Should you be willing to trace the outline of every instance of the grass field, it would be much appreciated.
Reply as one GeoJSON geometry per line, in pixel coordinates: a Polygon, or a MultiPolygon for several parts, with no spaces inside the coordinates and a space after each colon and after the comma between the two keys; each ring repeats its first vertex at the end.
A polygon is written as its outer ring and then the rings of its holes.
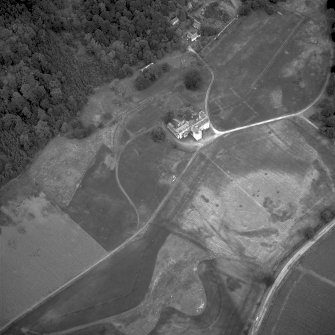
{"type": "Polygon", "coordinates": [[[63,212],[55,206],[26,179],[21,178],[14,181],[10,186],[10,190],[1,194],[0,225],[1,264],[0,269],[1,274],[0,297],[0,327],[66,282],[83,271],[105,255],[105,250],[63,212]]]}
{"type": "Polygon", "coordinates": [[[189,153],[176,149],[174,145],[168,141],[157,143],[152,140],[148,132],[133,139],[126,147],[120,156],[119,167],[119,174],[120,182],[136,206],[142,223],[146,221],[157,207],[187,163],[191,157],[191,153],[189,153]]]}
{"type": "Polygon", "coordinates": [[[50,199],[62,208],[68,206],[77,188],[80,184],[82,178],[94,157],[103,143],[108,147],[113,147],[113,139],[115,127],[112,126],[99,130],[89,137],[82,140],[70,140],[63,137],[57,137],[50,142],[45,149],[39,154],[30,167],[28,171],[29,176],[48,197],[50,199]]]}
{"type": "Polygon", "coordinates": [[[301,258],[298,264],[296,264],[278,292],[273,304],[269,309],[258,334],[263,335],[271,334],[276,335],[288,334],[303,335],[307,334],[316,335],[322,334],[327,335],[333,335],[335,327],[334,317],[335,313],[334,301],[335,297],[335,289],[333,259],[329,253],[329,247],[334,243],[335,233],[334,231],[309,250],[309,252],[301,258]]]}
{"type": "Polygon", "coordinates": [[[168,235],[167,231],[163,228],[156,226],[147,231],[143,237],[139,238],[116,254],[100,263],[97,267],[75,283],[47,301],[13,326],[5,333],[10,334],[20,333],[19,329],[24,326],[34,331],[46,333],[63,330],[121,313],[134,307],[141,302],[149,286],[158,251],[168,235]]]}
{"type": "Polygon", "coordinates": [[[335,282],[335,267],[334,269],[335,250],[334,245],[335,233],[332,233],[329,237],[320,241],[317,246],[313,248],[303,262],[304,267],[318,273],[318,274],[331,281],[335,282]]]}
{"type": "Polygon", "coordinates": [[[125,196],[120,189],[117,183],[115,173],[115,167],[116,161],[111,150],[102,145],[95,158],[94,164],[88,169],[83,178],[80,185],[66,210],[73,219],[79,225],[106,250],[112,250],[128,238],[136,231],[137,225],[137,220],[136,213],[125,196]]]}
{"type": "Polygon", "coordinates": [[[273,266],[303,237],[298,232],[302,227],[315,224],[320,210],[328,203],[334,201],[334,173],[331,168],[335,163],[335,159],[328,147],[320,144],[318,135],[309,133],[303,125],[290,121],[284,121],[267,126],[261,126],[220,138],[208,147],[204,148],[192,163],[177,188],[177,194],[171,199],[162,215],[178,225],[183,230],[193,235],[216,254],[223,254],[232,258],[238,257],[248,269],[248,262],[258,266],[268,267],[273,266]]]}
{"type": "Polygon", "coordinates": [[[325,37],[323,25],[294,14],[266,16],[263,12],[257,12],[252,15],[242,19],[239,23],[235,24],[206,57],[207,61],[215,73],[215,81],[210,95],[209,108],[212,123],[217,129],[224,130],[262,121],[298,111],[305,107],[316,98],[322,89],[327,75],[330,58],[330,43],[325,37]]]}

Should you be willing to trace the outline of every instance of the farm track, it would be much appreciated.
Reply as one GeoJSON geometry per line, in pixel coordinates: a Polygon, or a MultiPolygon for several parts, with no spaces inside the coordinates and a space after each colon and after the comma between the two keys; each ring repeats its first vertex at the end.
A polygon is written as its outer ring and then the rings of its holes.
{"type": "MultiPolygon", "coordinates": [[[[290,270],[305,253],[317,242],[335,227],[335,220],[333,223],[327,226],[317,234],[313,241],[309,241],[300,248],[288,261],[283,267],[276,279],[274,284],[263,299],[261,305],[258,309],[256,317],[251,329],[250,335],[256,335],[275,294],[288,274],[290,270]]],[[[307,118],[303,114],[317,103],[323,95],[330,77],[330,73],[328,73],[326,80],[318,96],[310,103],[305,107],[297,112],[248,125],[234,128],[226,131],[219,131],[212,126],[213,130],[218,136],[227,135],[234,132],[274,122],[295,117],[299,117],[306,122],[318,130],[318,127],[307,118]]],[[[189,47],[188,51],[195,53],[204,64],[210,72],[212,77],[206,93],[205,104],[205,111],[209,118],[208,109],[208,100],[211,88],[215,80],[215,75],[209,64],[193,49],[189,47]]],[[[271,66],[280,52],[304,21],[305,22],[309,18],[301,15],[302,19],[298,23],[290,34],[285,40],[270,61],[270,66],[271,66]]],[[[262,76],[269,68],[269,63],[261,73],[262,76]]],[[[261,76],[251,85],[254,86],[261,77],[261,76]]],[[[333,51],[332,49],[331,60],[333,57],[333,51]]],[[[248,93],[252,92],[252,86],[248,93]]]]}
{"type": "Polygon", "coordinates": [[[256,315],[255,320],[251,329],[250,335],[256,335],[258,332],[266,314],[268,309],[272,302],[275,297],[276,293],[294,266],[307,251],[313,247],[315,243],[316,243],[323,238],[335,228],[335,219],[325,227],[315,236],[313,240],[307,241],[302,247],[298,249],[295,253],[284,265],[277,276],[275,281],[271,288],[264,297],[256,315]]]}
{"type": "Polygon", "coordinates": [[[140,225],[140,219],[138,211],[136,206],[128,194],[125,190],[121,183],[119,179],[119,162],[123,151],[120,153],[116,163],[115,172],[116,181],[119,188],[126,198],[130,204],[133,208],[135,212],[137,219],[137,227],[141,226],[140,225]]]}
{"type": "MultiPolygon", "coordinates": [[[[145,225],[139,229],[136,233],[126,240],[120,245],[115,249],[108,253],[103,257],[99,260],[87,268],[82,272],[68,281],[52,292],[38,301],[28,309],[13,319],[8,322],[0,328],[0,332],[4,331],[11,325],[15,322],[21,319],[28,313],[35,309],[41,305],[46,301],[64,290],[86,274],[90,271],[95,267],[107,259],[121,250],[129,243],[130,243],[143,233],[145,232],[148,225],[145,225]]],[[[118,142],[123,129],[122,127],[124,123],[127,116],[131,114],[136,113],[143,109],[146,105],[155,98],[151,97],[140,102],[136,107],[125,112],[123,119],[119,121],[114,132],[113,137],[113,147],[114,143],[118,148],[119,143],[118,142]]],[[[107,126],[111,125],[113,121],[109,121],[106,125],[107,126]]],[[[128,197],[124,194],[129,202],[128,197]]],[[[121,191],[124,188],[120,188],[121,191]]],[[[138,214],[136,208],[136,214],[138,214]]],[[[118,167],[118,160],[117,165],[118,167]]],[[[17,179],[18,177],[14,178],[17,179]]]]}

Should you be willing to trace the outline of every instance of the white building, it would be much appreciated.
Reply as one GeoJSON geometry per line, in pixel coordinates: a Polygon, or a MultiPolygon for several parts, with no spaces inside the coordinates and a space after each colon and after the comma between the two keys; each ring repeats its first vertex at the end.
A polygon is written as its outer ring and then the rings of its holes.
{"type": "Polygon", "coordinates": [[[198,113],[191,110],[191,117],[187,120],[176,117],[169,123],[168,123],[167,127],[176,138],[181,139],[186,138],[190,133],[197,142],[202,138],[202,134],[203,130],[209,129],[210,125],[208,116],[202,111],[198,112],[198,113]]]}
{"type": "Polygon", "coordinates": [[[154,64],[153,62],[149,64],[140,69],[141,73],[142,72],[147,69],[154,64]]]}
{"type": "Polygon", "coordinates": [[[198,20],[194,19],[193,22],[193,27],[198,30],[199,28],[200,30],[201,24],[198,20]]]}
{"type": "Polygon", "coordinates": [[[189,31],[188,33],[187,31],[187,39],[191,40],[193,42],[199,38],[201,36],[197,33],[199,32],[193,32],[189,31]]]}
{"type": "Polygon", "coordinates": [[[171,21],[170,20],[172,26],[176,26],[180,21],[178,17],[173,18],[171,21]]]}

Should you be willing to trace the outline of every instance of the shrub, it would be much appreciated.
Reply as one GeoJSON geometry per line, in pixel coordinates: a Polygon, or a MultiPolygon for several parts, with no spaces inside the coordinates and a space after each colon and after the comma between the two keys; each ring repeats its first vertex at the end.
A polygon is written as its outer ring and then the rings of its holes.
{"type": "Polygon", "coordinates": [[[333,220],[335,216],[335,214],[333,210],[331,208],[327,207],[328,208],[323,209],[320,214],[320,218],[323,224],[326,224],[333,220]]]}
{"type": "Polygon", "coordinates": [[[218,29],[214,27],[205,25],[202,25],[200,29],[201,33],[201,35],[206,36],[212,36],[217,34],[218,33],[218,29]]]}
{"type": "Polygon", "coordinates": [[[268,287],[272,286],[275,280],[275,276],[271,273],[265,273],[261,275],[259,279],[260,279],[260,282],[264,284],[267,288],[268,287]]]}
{"type": "Polygon", "coordinates": [[[84,126],[80,120],[79,119],[75,119],[71,121],[70,128],[69,132],[66,135],[67,138],[83,139],[91,135],[95,130],[96,129],[94,125],[84,126]]]}
{"type": "Polygon", "coordinates": [[[315,232],[316,232],[314,228],[309,226],[305,228],[301,230],[301,232],[303,236],[306,240],[310,240],[311,239],[315,236],[315,232]]]}
{"type": "Polygon", "coordinates": [[[320,133],[326,137],[330,139],[334,139],[335,137],[335,128],[331,127],[323,126],[320,128],[320,133]]]}
{"type": "Polygon", "coordinates": [[[246,15],[250,14],[251,10],[251,5],[249,3],[245,3],[241,5],[238,11],[238,14],[241,16],[248,16],[246,15]]]}
{"type": "Polygon", "coordinates": [[[185,74],[184,79],[184,83],[186,88],[190,90],[196,90],[200,88],[202,84],[202,79],[201,75],[199,71],[195,69],[191,69],[185,74]]]}
{"type": "Polygon", "coordinates": [[[174,112],[170,111],[168,111],[163,117],[163,119],[162,117],[164,123],[167,124],[169,123],[173,120],[174,116],[174,112]]]}
{"type": "Polygon", "coordinates": [[[161,66],[162,72],[163,72],[165,73],[170,71],[170,65],[167,63],[165,62],[161,64],[161,66]]]}
{"type": "Polygon", "coordinates": [[[332,74],[329,79],[329,81],[326,88],[326,92],[328,96],[332,96],[334,95],[335,85],[335,78],[334,74],[332,74]]]}
{"type": "Polygon", "coordinates": [[[150,132],[150,136],[154,142],[161,142],[165,141],[166,137],[166,135],[162,127],[156,127],[150,132]]]}
{"type": "Polygon", "coordinates": [[[160,64],[155,64],[146,69],[139,73],[139,74],[135,80],[135,88],[138,90],[143,90],[149,87],[164,73],[169,71],[170,67],[168,63],[164,63],[160,64]]]}
{"type": "Polygon", "coordinates": [[[149,79],[145,77],[143,73],[140,73],[135,80],[135,88],[138,90],[143,90],[149,87],[152,83],[149,79]]]}

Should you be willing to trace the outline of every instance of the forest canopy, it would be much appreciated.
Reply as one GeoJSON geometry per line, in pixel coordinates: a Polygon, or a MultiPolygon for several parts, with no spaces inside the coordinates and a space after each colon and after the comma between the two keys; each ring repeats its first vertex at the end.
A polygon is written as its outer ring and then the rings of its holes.
{"type": "Polygon", "coordinates": [[[175,9],[173,2],[168,0],[84,0],[71,2],[64,0],[25,0],[18,1],[2,0],[0,8],[0,185],[17,175],[22,170],[35,154],[52,137],[71,126],[71,120],[75,118],[94,87],[114,78],[122,78],[132,73],[132,67],[141,67],[162,57],[167,53],[179,46],[178,39],[168,21],[168,14],[175,9]]]}

